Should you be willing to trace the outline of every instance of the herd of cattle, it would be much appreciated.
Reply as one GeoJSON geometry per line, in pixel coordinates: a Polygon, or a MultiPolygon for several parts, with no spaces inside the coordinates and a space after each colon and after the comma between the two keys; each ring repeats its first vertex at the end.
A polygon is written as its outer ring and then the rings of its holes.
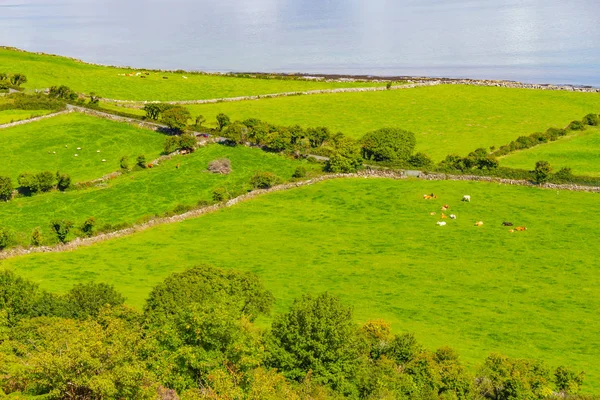
{"type": "MultiPolygon", "coordinates": [[[[442,220],[450,218],[451,219],[457,219],[457,215],[453,214],[446,215],[445,212],[449,210],[450,206],[446,204],[441,207],[441,218],[442,220]]],[[[524,231],[528,229],[524,226],[519,226],[509,230],[510,234],[516,231],[524,231]]],[[[428,200],[437,199],[437,196],[432,193],[423,195],[424,200],[428,200]]],[[[462,199],[463,202],[471,202],[471,195],[464,195],[462,199]]],[[[512,227],[515,225],[511,222],[505,221],[501,224],[506,227],[512,227]]],[[[435,223],[439,226],[445,226],[447,225],[446,221],[438,221],[435,223]]],[[[477,221],[474,225],[478,227],[483,226],[483,221],[477,221]]],[[[433,216],[437,215],[437,212],[430,212],[430,215],[433,216]]]]}

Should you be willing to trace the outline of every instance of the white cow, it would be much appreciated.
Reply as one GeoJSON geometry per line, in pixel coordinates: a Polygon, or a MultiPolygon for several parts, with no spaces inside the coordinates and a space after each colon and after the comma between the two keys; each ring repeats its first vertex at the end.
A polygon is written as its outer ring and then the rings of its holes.
{"type": "Polygon", "coordinates": [[[446,222],[444,221],[438,221],[437,224],[439,226],[445,226],[446,224],[446,222]]]}
{"type": "Polygon", "coordinates": [[[458,217],[454,214],[451,214],[450,217],[451,219],[455,219],[458,217]]]}
{"type": "Polygon", "coordinates": [[[469,195],[464,195],[462,199],[462,201],[466,202],[470,202],[471,200],[471,196],[469,195]]]}

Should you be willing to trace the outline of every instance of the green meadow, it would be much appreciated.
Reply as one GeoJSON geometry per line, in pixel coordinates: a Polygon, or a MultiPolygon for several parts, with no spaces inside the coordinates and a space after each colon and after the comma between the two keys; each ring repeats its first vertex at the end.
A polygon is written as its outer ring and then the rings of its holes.
{"type": "Polygon", "coordinates": [[[204,115],[209,124],[216,125],[215,116],[222,112],[234,119],[258,118],[271,123],[289,125],[298,124],[305,127],[328,126],[334,133],[340,131],[355,138],[360,138],[367,132],[383,127],[399,127],[417,133],[417,150],[425,152],[438,161],[452,153],[465,155],[479,147],[499,146],[510,142],[519,136],[545,130],[550,127],[563,127],[573,120],[579,120],[586,114],[600,111],[600,96],[596,93],[581,93],[457,85],[441,85],[439,86],[387,91],[312,95],[188,106],[193,116],[204,115]]]}
{"type": "Polygon", "coordinates": [[[457,349],[467,362],[476,362],[493,350],[517,357],[536,357],[552,365],[564,365],[587,371],[587,390],[599,389],[600,375],[598,336],[600,302],[597,251],[600,229],[590,214],[598,204],[598,194],[515,187],[486,183],[371,179],[343,179],[272,194],[185,222],[155,227],[144,232],[69,252],[31,255],[2,261],[2,265],[40,283],[47,290],[66,292],[74,283],[92,280],[111,283],[128,298],[128,303],[139,308],[151,288],[172,272],[203,263],[256,272],[277,298],[276,312],[282,312],[301,294],[329,291],[353,306],[358,321],[381,318],[391,321],[394,331],[411,331],[430,348],[447,345],[457,349]],[[442,227],[436,225],[443,203],[458,217],[442,227]],[[527,227],[527,231],[510,233],[503,220],[527,227]],[[422,194],[437,193],[438,200],[425,201],[422,194]],[[471,194],[471,203],[460,202],[464,194],[471,194]],[[484,221],[481,227],[474,226],[475,221],[484,221]]]}
{"type": "Polygon", "coordinates": [[[5,110],[0,112],[0,125],[27,119],[44,115],[50,113],[50,111],[44,110],[5,110]]]}
{"type": "Polygon", "coordinates": [[[29,81],[23,86],[29,89],[44,89],[53,86],[65,85],[78,92],[89,93],[94,92],[102,97],[115,99],[161,101],[207,99],[277,93],[281,92],[354,87],[383,86],[381,83],[358,82],[354,83],[342,82],[324,82],[301,80],[258,79],[184,73],[172,73],[147,71],[149,75],[134,75],[144,70],[134,70],[126,68],[116,68],[93,65],[59,56],[37,54],[0,48],[0,72],[25,74],[29,81]],[[134,76],[124,76],[131,73],[134,76]]]}
{"type": "Polygon", "coordinates": [[[130,157],[130,162],[134,165],[136,156],[143,154],[150,160],[157,158],[163,149],[165,135],[125,124],[76,113],[72,113],[10,128],[0,129],[0,136],[3,144],[0,148],[0,175],[9,176],[15,180],[23,172],[58,171],[69,174],[74,182],[90,180],[118,170],[120,166],[120,158],[126,155],[130,157]]]}
{"type": "Polygon", "coordinates": [[[574,175],[600,176],[600,129],[588,127],[585,131],[577,133],[569,137],[521,151],[506,156],[501,159],[501,165],[507,167],[533,170],[536,161],[543,160],[550,162],[555,171],[565,167],[571,168],[574,175]]]}
{"type": "Polygon", "coordinates": [[[0,203],[0,226],[15,232],[18,243],[29,245],[31,231],[36,227],[41,227],[48,242],[56,241],[50,231],[49,222],[54,219],[65,219],[75,222],[78,227],[88,217],[96,217],[98,226],[126,224],[174,210],[177,205],[194,206],[200,201],[212,201],[212,191],[218,187],[225,187],[234,195],[246,189],[253,174],[260,171],[270,171],[285,179],[290,179],[297,165],[304,165],[311,169],[309,163],[291,160],[281,156],[243,147],[228,147],[221,145],[211,145],[199,149],[191,155],[173,157],[154,168],[134,171],[111,180],[104,184],[85,189],[40,194],[29,197],[19,197],[5,203],[0,203]],[[209,162],[220,158],[228,158],[232,165],[232,173],[224,175],[210,173],[207,169],[209,162]]]}

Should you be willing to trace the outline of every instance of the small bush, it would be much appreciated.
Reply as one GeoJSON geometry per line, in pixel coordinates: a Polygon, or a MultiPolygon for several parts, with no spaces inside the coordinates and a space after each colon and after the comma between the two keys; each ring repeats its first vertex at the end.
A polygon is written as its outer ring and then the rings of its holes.
{"type": "Polygon", "coordinates": [[[568,125],[567,130],[574,131],[581,131],[585,130],[585,126],[583,122],[579,121],[573,121],[568,125]]]}
{"type": "Polygon", "coordinates": [[[549,178],[552,171],[552,168],[549,162],[545,161],[537,161],[536,164],[534,172],[534,176],[537,183],[542,183],[547,182],[549,178]]]}
{"type": "Polygon", "coordinates": [[[232,173],[231,172],[231,163],[229,159],[218,159],[210,162],[208,166],[208,170],[213,173],[226,174],[232,173]]]}
{"type": "Polygon", "coordinates": [[[164,153],[169,154],[170,154],[176,151],[180,148],[180,140],[178,136],[170,136],[165,139],[164,148],[164,153]]]}
{"type": "Polygon", "coordinates": [[[64,220],[55,220],[51,222],[51,228],[55,233],[60,243],[66,243],[66,240],[69,233],[74,224],[71,221],[62,219],[64,220]]]}
{"type": "Polygon", "coordinates": [[[219,131],[223,131],[224,128],[230,124],[230,118],[226,115],[222,113],[221,113],[217,115],[216,120],[217,118],[218,129],[219,131]]]}
{"type": "Polygon", "coordinates": [[[305,167],[303,166],[298,166],[295,170],[292,176],[294,178],[302,178],[306,177],[307,173],[307,171],[305,167]]]}
{"type": "Polygon", "coordinates": [[[122,156],[120,160],[120,166],[121,170],[126,171],[128,171],[130,166],[128,156],[122,156]]]}
{"type": "Polygon", "coordinates": [[[94,228],[96,224],[96,219],[93,217],[89,217],[91,218],[86,219],[80,228],[81,231],[84,237],[89,237],[93,236],[93,234],[94,228]]]}
{"type": "Polygon", "coordinates": [[[424,153],[420,152],[413,155],[408,159],[408,163],[409,163],[411,167],[420,168],[425,168],[430,167],[433,163],[433,162],[429,156],[424,153]]]}
{"type": "Polygon", "coordinates": [[[572,168],[564,167],[554,174],[555,181],[562,182],[570,182],[573,180],[574,176],[571,169],[572,168]]]}
{"type": "Polygon", "coordinates": [[[53,189],[55,185],[56,181],[55,174],[49,171],[46,171],[39,173],[35,176],[38,182],[38,187],[41,192],[47,192],[53,189]]]}
{"type": "Polygon", "coordinates": [[[185,150],[189,152],[194,152],[197,147],[197,140],[195,136],[193,134],[189,133],[185,133],[180,136],[179,141],[179,145],[180,149],[185,150]]]}
{"type": "Polygon", "coordinates": [[[256,189],[267,189],[281,182],[280,178],[274,174],[270,172],[258,172],[251,178],[250,182],[252,186],[256,189]]]}
{"type": "Polygon", "coordinates": [[[136,165],[141,168],[147,168],[146,159],[145,155],[139,155],[136,160],[136,165]]]}
{"type": "Polygon", "coordinates": [[[222,187],[219,187],[213,190],[213,200],[217,202],[225,201],[230,199],[230,195],[226,188],[222,187]]]}
{"type": "Polygon", "coordinates": [[[41,230],[39,227],[36,227],[32,232],[31,236],[30,243],[33,246],[39,246],[43,243],[43,238],[41,230]]]}
{"type": "Polygon", "coordinates": [[[58,171],[56,175],[57,181],[57,187],[60,191],[64,191],[70,188],[71,184],[71,179],[69,175],[67,174],[60,174],[58,171]]]}
{"type": "Polygon", "coordinates": [[[12,236],[9,231],[5,228],[0,228],[0,250],[2,250],[6,248],[10,245],[11,241],[11,236],[12,236]]]}
{"type": "Polygon", "coordinates": [[[12,197],[13,190],[14,190],[12,182],[10,178],[11,177],[6,177],[0,176],[0,201],[9,201],[12,197]]]}
{"type": "Polygon", "coordinates": [[[587,114],[583,119],[583,123],[587,125],[593,126],[597,126],[600,125],[600,116],[597,114],[587,114]]]}

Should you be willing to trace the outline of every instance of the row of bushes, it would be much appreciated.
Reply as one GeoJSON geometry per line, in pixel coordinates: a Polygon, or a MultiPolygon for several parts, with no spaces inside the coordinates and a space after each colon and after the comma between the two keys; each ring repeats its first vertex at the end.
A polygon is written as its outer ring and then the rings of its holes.
{"type": "Polygon", "coordinates": [[[50,98],[42,94],[29,95],[21,93],[13,93],[4,97],[7,101],[0,105],[0,111],[7,110],[43,110],[58,111],[65,108],[65,102],[59,100],[50,98]]]}
{"type": "Polygon", "coordinates": [[[20,90],[20,85],[27,83],[27,78],[24,74],[20,73],[16,73],[10,74],[4,72],[0,72],[0,92],[6,92],[10,89],[20,90]]]}
{"type": "Polygon", "coordinates": [[[504,145],[497,149],[491,148],[492,155],[497,157],[504,156],[516,151],[530,148],[542,144],[557,140],[561,137],[566,136],[569,132],[585,130],[585,126],[596,126],[600,125],[600,116],[597,114],[588,114],[580,121],[572,121],[565,129],[554,128],[550,128],[544,132],[537,132],[527,136],[521,136],[507,145],[504,145]]]}
{"type": "Polygon", "coordinates": [[[0,373],[0,395],[52,398],[114,398],[199,400],[204,399],[318,400],[349,399],[489,399],[502,400],[525,399],[593,399],[592,395],[578,397],[584,383],[585,373],[562,366],[551,368],[541,361],[513,358],[495,353],[485,358],[479,366],[467,368],[453,349],[445,346],[433,351],[426,349],[412,333],[393,333],[388,322],[373,319],[361,325],[356,324],[352,308],[330,293],[304,295],[296,299],[287,310],[276,315],[266,329],[259,329],[255,324],[258,317],[267,320],[275,304],[275,297],[255,275],[237,270],[199,266],[170,276],[151,290],[142,311],[124,306],[125,299],[113,286],[101,283],[78,284],[63,295],[44,292],[36,284],[7,271],[0,271],[0,313],[3,322],[0,373]]]}
{"type": "MultiPolygon", "coordinates": [[[[59,172],[53,173],[49,171],[46,171],[35,174],[29,173],[23,173],[18,176],[18,187],[17,189],[19,194],[28,196],[37,193],[44,192],[48,192],[52,190],[57,189],[61,191],[65,191],[71,187],[71,177],[67,174],[63,174],[59,172]]],[[[8,201],[12,199],[15,188],[10,177],[0,176],[0,201],[8,201]]]]}

